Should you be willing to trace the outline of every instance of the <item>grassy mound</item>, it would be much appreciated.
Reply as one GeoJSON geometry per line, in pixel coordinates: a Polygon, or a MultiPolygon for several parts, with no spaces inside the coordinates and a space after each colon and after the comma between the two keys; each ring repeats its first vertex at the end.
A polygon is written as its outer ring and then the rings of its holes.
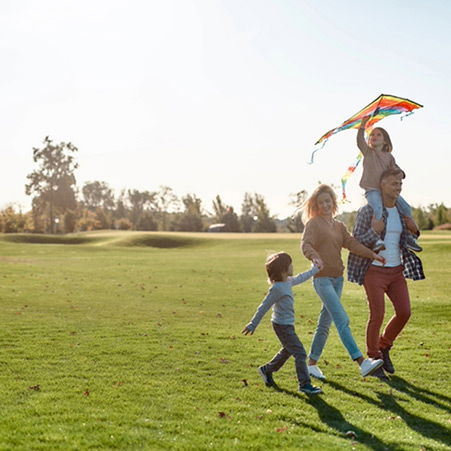
{"type": "Polygon", "coordinates": [[[175,235],[145,234],[140,234],[138,235],[133,235],[122,240],[116,242],[117,245],[126,246],[155,247],[153,248],[168,248],[168,249],[197,246],[206,243],[205,239],[175,235]]]}
{"type": "Polygon", "coordinates": [[[52,244],[75,245],[91,244],[100,245],[112,245],[128,247],[150,247],[164,249],[170,249],[191,247],[213,242],[210,238],[205,238],[173,234],[125,232],[99,232],[87,232],[78,234],[58,235],[36,234],[2,234],[1,239],[7,242],[29,244],[52,244]]]}

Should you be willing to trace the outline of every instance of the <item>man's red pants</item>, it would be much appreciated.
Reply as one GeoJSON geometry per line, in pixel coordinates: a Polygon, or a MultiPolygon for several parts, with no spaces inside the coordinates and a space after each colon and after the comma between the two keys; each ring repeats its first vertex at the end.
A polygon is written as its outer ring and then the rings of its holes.
{"type": "Polygon", "coordinates": [[[391,267],[386,268],[373,265],[370,265],[364,280],[364,286],[366,291],[369,308],[369,317],[366,334],[367,342],[367,352],[369,357],[374,358],[381,358],[380,349],[390,349],[395,339],[400,333],[409,319],[411,312],[409,295],[406,281],[403,275],[403,266],[391,267]],[[380,330],[384,319],[385,309],[384,296],[386,292],[394,307],[395,313],[386,326],[380,337],[380,330]]]}

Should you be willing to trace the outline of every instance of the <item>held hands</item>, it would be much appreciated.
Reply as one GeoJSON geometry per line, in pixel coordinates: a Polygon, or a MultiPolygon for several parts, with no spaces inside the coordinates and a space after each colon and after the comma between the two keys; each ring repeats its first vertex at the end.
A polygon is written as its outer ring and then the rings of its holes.
{"type": "Polygon", "coordinates": [[[242,331],[242,334],[247,335],[251,335],[255,332],[254,331],[250,329],[246,326],[242,331]]]}
{"type": "Polygon", "coordinates": [[[386,261],[386,259],[382,256],[373,252],[373,260],[374,260],[378,261],[384,265],[385,265],[386,261]]]}
{"type": "Polygon", "coordinates": [[[324,268],[324,264],[320,257],[316,257],[311,259],[312,263],[321,270],[324,268]]]}

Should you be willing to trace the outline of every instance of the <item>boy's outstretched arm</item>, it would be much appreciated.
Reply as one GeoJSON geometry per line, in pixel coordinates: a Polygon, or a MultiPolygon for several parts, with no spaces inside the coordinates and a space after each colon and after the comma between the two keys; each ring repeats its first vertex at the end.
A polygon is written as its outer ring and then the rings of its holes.
{"type": "Polygon", "coordinates": [[[293,277],[289,278],[293,286],[296,285],[300,284],[306,281],[312,277],[320,271],[320,269],[318,266],[314,265],[310,270],[303,273],[301,273],[293,277]]]}

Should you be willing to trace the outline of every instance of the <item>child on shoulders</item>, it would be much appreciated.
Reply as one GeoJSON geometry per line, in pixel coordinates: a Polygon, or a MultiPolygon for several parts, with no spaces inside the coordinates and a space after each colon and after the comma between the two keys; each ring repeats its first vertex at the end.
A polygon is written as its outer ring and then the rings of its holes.
{"type": "MultiPolygon", "coordinates": [[[[357,144],[359,149],[363,155],[363,170],[360,185],[365,191],[365,196],[369,205],[373,208],[375,219],[381,221],[383,214],[383,204],[380,189],[380,177],[385,170],[391,168],[397,168],[405,175],[404,171],[397,165],[392,153],[393,146],[389,135],[386,130],[380,127],[374,128],[369,135],[367,144],[364,135],[365,127],[370,117],[367,117],[362,120],[357,136],[357,144]]],[[[401,216],[412,218],[412,213],[410,205],[400,195],[396,204],[401,216]]],[[[423,249],[416,242],[414,235],[409,235],[407,246],[410,250],[419,252],[423,249]]],[[[383,240],[379,239],[374,246],[373,251],[378,252],[385,249],[385,244],[383,240]]]]}

